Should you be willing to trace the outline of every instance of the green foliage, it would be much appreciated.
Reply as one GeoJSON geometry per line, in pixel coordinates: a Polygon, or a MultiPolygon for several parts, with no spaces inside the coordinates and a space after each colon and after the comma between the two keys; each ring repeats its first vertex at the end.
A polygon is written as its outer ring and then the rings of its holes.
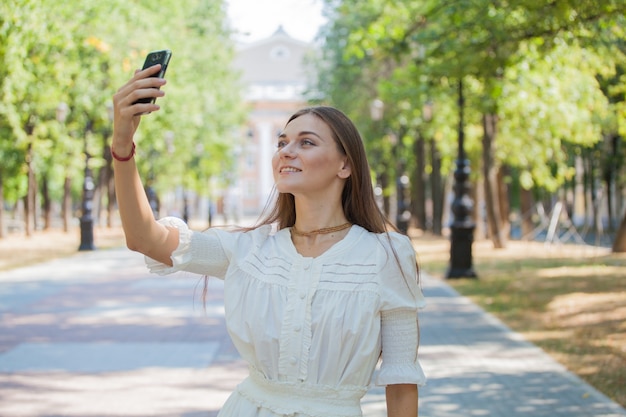
{"type": "MultiPolygon", "coordinates": [[[[226,144],[232,143],[231,131],[242,122],[243,113],[236,74],[229,70],[234,50],[225,21],[225,7],[221,0],[108,1],[82,0],[61,3],[50,0],[10,0],[0,5],[0,137],[1,177],[5,182],[5,196],[10,202],[24,195],[25,189],[18,178],[25,174],[26,151],[30,145],[33,151],[32,166],[38,175],[47,177],[52,196],[59,196],[65,176],[82,178],[85,151],[91,155],[92,169],[103,165],[103,151],[112,131],[108,111],[113,93],[142,65],[145,56],[150,50],[172,48],[174,56],[168,72],[167,96],[161,100],[162,112],[145,116],[138,133],[139,165],[143,175],[151,171],[164,189],[185,175],[205,179],[218,174],[223,167],[226,144]],[[61,103],[67,103],[68,111],[65,120],[57,120],[56,111],[61,103]],[[165,131],[176,131],[175,144],[165,144],[165,131]],[[192,158],[198,159],[197,170],[186,170],[192,158]],[[203,154],[197,152],[201,145],[203,154]]],[[[189,181],[200,193],[203,189],[202,181],[189,181]]]]}
{"type": "Polygon", "coordinates": [[[500,138],[507,148],[500,148],[499,159],[505,163],[520,168],[529,174],[523,175],[522,185],[527,189],[538,186],[553,192],[574,174],[565,147],[567,143],[587,146],[591,146],[602,138],[602,123],[608,115],[608,102],[600,89],[595,77],[596,71],[588,63],[601,62],[598,56],[587,50],[555,40],[555,48],[547,54],[540,54],[533,43],[524,44],[520,52],[525,57],[519,64],[508,68],[500,108],[500,138]]]}
{"type": "Polygon", "coordinates": [[[571,163],[566,153],[569,144],[591,148],[608,132],[625,133],[626,107],[624,100],[624,27],[625,1],[561,0],[542,2],[531,0],[514,0],[503,3],[481,0],[470,2],[355,0],[347,1],[326,1],[326,11],[329,21],[322,34],[326,42],[325,58],[321,66],[320,89],[327,101],[347,111],[360,125],[366,136],[377,138],[368,121],[368,102],[377,97],[385,102],[385,125],[395,130],[400,125],[407,125],[414,138],[417,131],[436,141],[446,168],[452,169],[451,159],[455,158],[458,117],[455,83],[462,78],[466,87],[465,131],[467,152],[475,165],[480,164],[481,115],[491,113],[499,116],[496,163],[519,167],[523,187],[540,187],[553,191],[572,175],[571,163]],[[433,121],[426,124],[421,117],[422,109],[427,100],[434,103],[433,121]]]}

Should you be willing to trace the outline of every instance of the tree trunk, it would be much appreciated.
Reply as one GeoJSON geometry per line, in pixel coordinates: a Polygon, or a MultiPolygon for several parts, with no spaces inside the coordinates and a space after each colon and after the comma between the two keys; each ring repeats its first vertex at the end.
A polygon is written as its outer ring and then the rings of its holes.
{"type": "Polygon", "coordinates": [[[43,214],[44,222],[43,229],[48,231],[51,227],[52,220],[51,217],[52,216],[51,209],[51,201],[49,193],[48,180],[47,175],[42,178],[41,189],[43,214]]]}
{"type": "Polygon", "coordinates": [[[483,114],[483,123],[484,133],[482,142],[484,187],[485,193],[485,205],[487,216],[487,222],[490,236],[495,249],[505,248],[505,243],[502,234],[500,223],[501,216],[497,197],[498,193],[497,188],[497,169],[494,163],[494,146],[496,135],[497,116],[494,114],[483,114]]]}
{"type": "Polygon", "coordinates": [[[419,133],[418,136],[414,142],[413,150],[416,163],[413,178],[413,196],[412,201],[413,215],[417,222],[417,228],[425,231],[427,227],[426,220],[426,189],[425,177],[426,173],[425,160],[425,145],[423,136],[419,133]]]}
{"type": "Polygon", "coordinates": [[[614,226],[615,222],[613,208],[614,208],[613,187],[614,180],[613,179],[613,166],[612,162],[603,168],[603,177],[604,187],[606,191],[606,203],[608,218],[608,230],[611,231],[614,226]]]}
{"type": "Polygon", "coordinates": [[[430,176],[431,182],[432,215],[432,233],[437,236],[441,236],[443,228],[444,201],[445,191],[445,185],[442,178],[441,171],[441,157],[437,147],[436,143],[433,139],[431,142],[431,161],[432,171],[430,176]]]}
{"type": "Polygon", "coordinates": [[[583,173],[584,195],[584,227],[589,228],[593,227],[593,202],[592,202],[594,190],[593,183],[593,169],[591,159],[591,153],[587,150],[583,150],[582,156],[583,158],[583,173]]]}
{"type": "Polygon", "coordinates": [[[472,199],[474,202],[472,215],[475,221],[474,238],[476,240],[483,240],[487,238],[487,232],[485,228],[484,207],[484,181],[480,178],[473,182],[471,189],[472,199]]]}
{"type": "Polygon", "coordinates": [[[108,190],[108,195],[107,218],[107,225],[108,229],[113,227],[113,213],[115,209],[116,199],[113,174],[111,169],[109,169],[108,190]]]}
{"type": "Polygon", "coordinates": [[[613,243],[612,250],[615,253],[622,253],[626,252],[626,210],[622,219],[613,243]]]}
{"type": "Polygon", "coordinates": [[[389,177],[387,172],[383,172],[379,177],[379,182],[382,189],[383,197],[383,210],[385,215],[387,219],[393,223],[395,219],[390,218],[390,200],[389,177]]]}
{"type": "Polygon", "coordinates": [[[0,169],[0,239],[4,238],[5,236],[6,230],[4,222],[5,212],[4,208],[5,204],[3,194],[4,196],[4,188],[2,171],[0,169]]]}
{"type": "Polygon", "coordinates": [[[71,179],[67,175],[64,181],[64,188],[62,210],[63,224],[63,228],[64,232],[69,232],[70,217],[72,200],[71,199],[71,179]]]}
{"type": "Polygon", "coordinates": [[[609,144],[611,154],[610,155],[609,163],[604,167],[604,180],[606,185],[607,195],[608,223],[608,227],[610,231],[613,231],[617,221],[616,207],[615,200],[616,181],[619,171],[619,162],[620,158],[619,151],[619,141],[621,138],[616,133],[609,136],[610,143],[609,144]]]}
{"type": "Polygon", "coordinates": [[[112,159],[110,145],[106,144],[105,146],[104,157],[106,162],[105,166],[106,170],[106,177],[107,199],[107,212],[106,221],[108,229],[113,227],[112,223],[113,213],[115,205],[115,195],[114,180],[112,164],[112,159]]]}
{"type": "Polygon", "coordinates": [[[592,229],[594,233],[595,242],[598,242],[600,237],[603,233],[603,228],[600,210],[601,209],[602,195],[602,185],[598,183],[596,165],[594,159],[589,158],[590,172],[590,193],[592,216],[592,229]]]}
{"type": "Polygon", "coordinates": [[[500,214],[500,222],[502,233],[502,238],[506,241],[510,235],[510,214],[509,191],[506,179],[508,172],[507,167],[501,166],[497,173],[498,197],[498,203],[500,214]]]}
{"type": "Polygon", "coordinates": [[[98,181],[96,187],[97,205],[97,213],[94,217],[97,225],[100,225],[101,215],[103,210],[105,206],[103,202],[105,198],[108,200],[109,193],[108,174],[107,166],[105,165],[100,167],[98,174],[98,181]]]}
{"type": "Polygon", "coordinates": [[[35,210],[36,183],[35,176],[32,166],[32,144],[28,145],[26,158],[27,168],[27,193],[24,200],[25,205],[24,218],[25,232],[26,236],[31,236],[34,228],[35,210]]]}
{"type": "Polygon", "coordinates": [[[626,194],[617,190],[626,190],[626,185],[625,181],[626,177],[626,165],[624,161],[626,158],[626,149],[624,149],[624,137],[620,136],[617,139],[617,149],[616,153],[618,156],[616,170],[615,186],[616,190],[615,195],[615,217],[619,223],[620,214],[626,212],[626,206],[624,198],[626,194]]]}
{"type": "Polygon", "coordinates": [[[524,237],[529,236],[533,232],[534,228],[532,217],[533,199],[531,191],[523,188],[521,188],[520,194],[521,216],[521,236],[524,237]]]}

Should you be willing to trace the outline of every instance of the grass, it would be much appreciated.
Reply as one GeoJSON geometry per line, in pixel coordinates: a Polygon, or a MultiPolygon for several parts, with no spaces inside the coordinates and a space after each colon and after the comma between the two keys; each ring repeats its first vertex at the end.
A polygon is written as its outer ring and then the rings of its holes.
{"type": "MultiPolygon", "coordinates": [[[[78,252],[80,244],[80,231],[79,227],[74,227],[66,233],[58,229],[52,229],[45,231],[35,231],[29,237],[22,233],[11,233],[0,240],[0,271],[29,265],[57,258],[69,256],[78,252]]],[[[94,242],[97,249],[103,249],[121,246],[125,244],[123,233],[120,227],[107,228],[103,227],[94,227],[94,242]]]]}
{"type": "MultiPolygon", "coordinates": [[[[512,242],[503,250],[494,250],[490,242],[475,242],[473,246],[474,268],[480,279],[461,279],[447,280],[455,289],[498,317],[512,329],[520,333],[528,340],[539,346],[574,373],[621,405],[626,407],[626,318],[626,254],[612,254],[606,249],[569,245],[547,245],[537,242],[512,242]]],[[[449,244],[447,240],[424,236],[414,237],[422,269],[436,277],[443,278],[449,261],[449,244]]]]}

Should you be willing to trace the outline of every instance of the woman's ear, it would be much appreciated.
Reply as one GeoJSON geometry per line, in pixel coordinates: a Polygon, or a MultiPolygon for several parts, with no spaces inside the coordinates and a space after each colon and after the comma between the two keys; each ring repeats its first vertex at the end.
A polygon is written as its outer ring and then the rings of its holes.
{"type": "Polygon", "coordinates": [[[342,179],[347,179],[351,174],[351,168],[349,163],[346,158],[344,161],[344,163],[338,174],[338,176],[342,179]]]}

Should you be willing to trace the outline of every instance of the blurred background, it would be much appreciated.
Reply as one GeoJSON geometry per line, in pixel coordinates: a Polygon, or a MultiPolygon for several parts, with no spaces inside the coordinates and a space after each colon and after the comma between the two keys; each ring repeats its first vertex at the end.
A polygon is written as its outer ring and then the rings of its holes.
{"type": "Polygon", "coordinates": [[[532,2],[521,0],[501,3],[486,1],[444,3],[433,1],[297,1],[257,2],[241,0],[77,1],[67,2],[11,0],[0,5],[0,239],[50,229],[81,230],[81,249],[94,249],[94,228],[118,226],[109,143],[112,131],[111,97],[152,50],[167,48],[173,51],[161,112],[145,116],[137,135],[137,162],[156,216],[177,215],[201,229],[217,222],[236,223],[259,216],[272,190],[270,163],[275,138],[290,114],[304,105],[326,104],[338,107],[355,120],[365,140],[380,206],[402,232],[413,229],[439,236],[454,235],[455,230],[492,241],[495,248],[504,248],[510,238],[595,244],[626,252],[625,199],[624,13],[626,6],[621,0],[532,2]]]}
{"type": "MultiPolygon", "coordinates": [[[[338,107],[352,118],[363,135],[378,202],[392,224],[412,238],[425,278],[480,278],[448,280],[449,284],[622,406],[626,406],[626,80],[626,0],[456,0],[149,0],[6,0],[0,3],[0,271],[85,251],[123,246],[111,164],[112,95],[141,67],[147,52],[165,48],[173,50],[160,112],[144,116],[136,138],[138,166],[156,217],[179,216],[197,230],[224,224],[252,225],[271,197],[273,180],[270,165],[276,138],[290,115],[303,106],[322,104],[338,107]]],[[[67,302],[46,284],[48,279],[29,276],[23,286],[4,276],[0,289],[4,363],[10,363],[10,352],[24,342],[73,337],[121,341],[142,331],[110,327],[103,315],[105,334],[70,323],[78,301],[108,309],[129,302],[132,317],[140,322],[152,313],[136,316],[136,300],[112,303],[86,274],[53,269],[44,273],[81,284],[67,289],[67,302]],[[45,316],[56,301],[62,318],[45,316]]],[[[49,413],[49,404],[6,391],[9,404],[37,405],[49,413]]],[[[104,251],[95,251],[115,268],[106,278],[133,284],[104,251]]],[[[18,382],[23,392],[42,394],[41,378],[35,374],[32,383],[18,382]]],[[[178,334],[165,328],[153,344],[178,334]]],[[[434,318],[430,327],[453,335],[434,318]]],[[[490,387],[491,398],[508,399],[490,387]]],[[[154,318],[159,327],[170,310],[154,318]]],[[[536,404],[551,405],[538,392],[536,404]]],[[[81,401],[82,395],[58,393],[81,401]]],[[[458,393],[467,391],[463,378],[458,393]]],[[[198,395],[208,399],[203,386],[198,395]]]]}

